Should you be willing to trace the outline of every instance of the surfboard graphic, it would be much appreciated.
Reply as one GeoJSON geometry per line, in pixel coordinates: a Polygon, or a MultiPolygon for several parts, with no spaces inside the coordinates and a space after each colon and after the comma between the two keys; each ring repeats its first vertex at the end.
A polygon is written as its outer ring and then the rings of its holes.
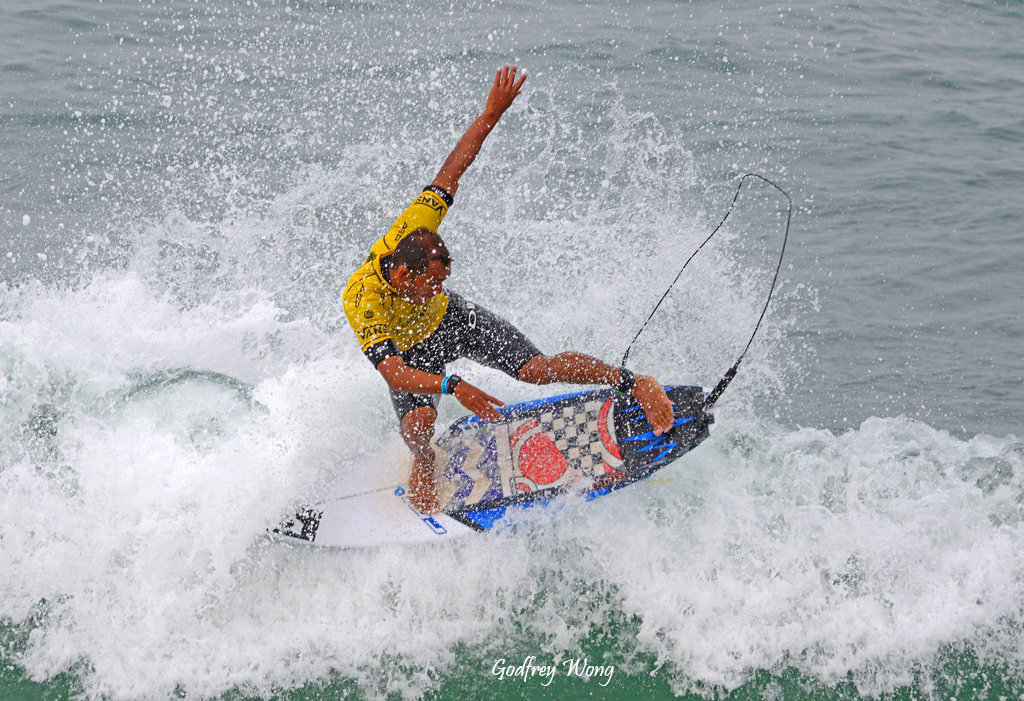
{"type": "Polygon", "coordinates": [[[705,408],[706,393],[702,387],[665,387],[674,407],[675,422],[670,433],[655,437],[638,402],[609,389],[579,392],[503,407],[501,421],[488,422],[471,416],[454,423],[434,441],[439,465],[437,478],[442,510],[434,515],[419,514],[409,503],[406,482],[409,474],[400,475],[399,483],[379,484],[381,466],[358,467],[327,487],[330,494],[302,509],[272,532],[280,537],[306,543],[338,547],[370,546],[393,542],[408,543],[423,542],[488,530],[519,511],[573,495],[592,500],[645,478],[700,444],[708,435],[715,418],[705,408]]]}

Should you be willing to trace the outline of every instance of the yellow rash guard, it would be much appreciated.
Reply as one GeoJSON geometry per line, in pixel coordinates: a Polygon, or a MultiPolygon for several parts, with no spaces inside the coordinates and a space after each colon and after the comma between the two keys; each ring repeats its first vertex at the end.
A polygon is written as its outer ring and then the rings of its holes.
{"type": "Polygon", "coordinates": [[[359,341],[363,351],[375,366],[385,358],[407,350],[428,337],[438,328],[448,307],[449,298],[444,290],[420,305],[410,302],[388,282],[381,269],[381,259],[391,254],[406,234],[419,228],[427,228],[436,232],[452,202],[452,197],[442,188],[431,185],[426,188],[398,218],[384,236],[373,245],[366,261],[350,278],[343,295],[343,307],[349,322],[359,341]]]}

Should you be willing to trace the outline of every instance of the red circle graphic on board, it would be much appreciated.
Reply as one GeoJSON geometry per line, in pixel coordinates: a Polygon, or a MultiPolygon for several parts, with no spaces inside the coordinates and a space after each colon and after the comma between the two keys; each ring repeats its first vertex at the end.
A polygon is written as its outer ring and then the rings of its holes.
{"type": "Polygon", "coordinates": [[[548,435],[544,433],[537,433],[526,441],[519,454],[519,467],[524,475],[538,485],[550,484],[558,480],[565,472],[568,467],[567,461],[548,435]]]}

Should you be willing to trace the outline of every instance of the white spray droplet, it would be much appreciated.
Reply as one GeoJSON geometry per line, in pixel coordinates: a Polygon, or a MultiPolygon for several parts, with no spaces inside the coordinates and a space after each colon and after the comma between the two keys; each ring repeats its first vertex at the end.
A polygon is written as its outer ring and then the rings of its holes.
{"type": "Polygon", "coordinates": [[[23,226],[28,226],[31,222],[31,217],[27,214],[23,216],[23,226]]]}

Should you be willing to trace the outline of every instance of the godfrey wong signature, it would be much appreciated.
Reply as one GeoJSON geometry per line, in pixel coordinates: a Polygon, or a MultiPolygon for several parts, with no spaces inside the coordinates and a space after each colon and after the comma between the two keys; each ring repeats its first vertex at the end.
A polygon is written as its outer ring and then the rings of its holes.
{"type": "MultiPolygon", "coordinates": [[[[558,665],[535,665],[536,657],[532,655],[525,658],[520,665],[506,664],[505,658],[498,659],[492,667],[491,674],[501,679],[519,679],[526,681],[534,677],[548,680],[540,684],[545,687],[551,684],[558,670],[558,665]]],[[[599,685],[605,688],[610,682],[615,670],[614,665],[593,665],[588,663],[588,657],[563,660],[561,665],[565,670],[565,677],[577,676],[586,680],[595,677],[605,677],[604,682],[599,685]]]]}

